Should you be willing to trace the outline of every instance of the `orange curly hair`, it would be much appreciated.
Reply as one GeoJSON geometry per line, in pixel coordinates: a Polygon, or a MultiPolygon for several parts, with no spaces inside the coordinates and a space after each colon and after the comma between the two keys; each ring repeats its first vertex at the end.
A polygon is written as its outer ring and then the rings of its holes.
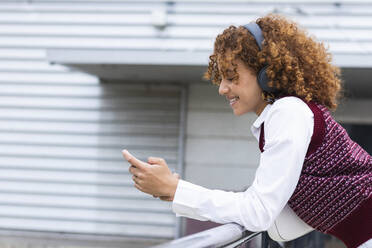
{"type": "Polygon", "coordinates": [[[235,80],[239,77],[234,60],[238,58],[243,61],[245,65],[253,70],[257,74],[261,68],[268,64],[267,72],[270,87],[275,87],[280,93],[273,96],[264,91],[264,97],[266,101],[270,102],[283,95],[295,95],[307,101],[315,101],[333,110],[337,108],[338,100],[341,95],[341,90],[340,69],[331,64],[331,55],[324,46],[324,44],[316,41],[314,37],[308,36],[305,30],[300,29],[296,23],[276,14],[270,14],[256,20],[262,31],[264,38],[261,52],[254,38],[247,29],[242,26],[236,27],[232,25],[223,31],[223,33],[218,35],[214,44],[214,53],[208,58],[210,59],[207,71],[204,74],[203,78],[207,80],[212,80],[213,83],[219,85],[223,77],[226,78],[228,73],[228,68],[232,65],[234,69],[232,78],[235,80]]]}

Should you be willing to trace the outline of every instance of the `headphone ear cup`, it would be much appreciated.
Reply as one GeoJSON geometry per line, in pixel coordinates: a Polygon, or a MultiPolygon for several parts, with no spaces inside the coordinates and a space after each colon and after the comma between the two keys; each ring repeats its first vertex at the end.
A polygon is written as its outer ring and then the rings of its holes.
{"type": "Polygon", "coordinates": [[[258,73],[257,78],[258,83],[262,90],[268,92],[268,93],[272,93],[276,91],[276,89],[268,86],[269,81],[270,81],[267,75],[266,70],[268,67],[268,65],[267,65],[261,69],[258,73]]]}

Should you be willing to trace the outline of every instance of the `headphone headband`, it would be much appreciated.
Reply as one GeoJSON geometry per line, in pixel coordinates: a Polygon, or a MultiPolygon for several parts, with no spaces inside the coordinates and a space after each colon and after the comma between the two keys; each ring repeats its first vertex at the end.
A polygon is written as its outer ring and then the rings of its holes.
{"type": "Polygon", "coordinates": [[[254,22],[252,22],[245,25],[244,26],[254,37],[258,46],[259,46],[260,50],[262,50],[262,43],[264,39],[261,28],[260,28],[258,24],[254,22]]]}
{"type": "MultiPolygon", "coordinates": [[[[253,36],[260,50],[262,50],[262,44],[264,40],[263,34],[261,29],[258,24],[254,22],[251,22],[243,26],[253,35],[253,36]]],[[[257,81],[263,91],[265,91],[269,93],[274,93],[278,91],[274,88],[268,86],[269,79],[266,72],[268,65],[266,65],[258,72],[257,77],[257,81]]]]}

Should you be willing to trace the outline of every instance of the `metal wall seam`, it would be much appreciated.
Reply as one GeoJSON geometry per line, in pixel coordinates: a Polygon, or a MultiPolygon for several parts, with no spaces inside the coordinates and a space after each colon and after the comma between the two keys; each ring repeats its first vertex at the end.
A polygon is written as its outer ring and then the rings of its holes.
{"type": "MultiPolygon", "coordinates": [[[[178,147],[178,155],[177,172],[179,173],[180,177],[180,178],[184,178],[184,174],[185,152],[186,133],[187,123],[188,100],[189,85],[184,84],[181,86],[180,107],[180,117],[178,147]]],[[[175,234],[176,234],[175,238],[179,238],[182,236],[183,230],[183,223],[182,218],[177,218],[176,221],[176,230],[175,234]]]]}

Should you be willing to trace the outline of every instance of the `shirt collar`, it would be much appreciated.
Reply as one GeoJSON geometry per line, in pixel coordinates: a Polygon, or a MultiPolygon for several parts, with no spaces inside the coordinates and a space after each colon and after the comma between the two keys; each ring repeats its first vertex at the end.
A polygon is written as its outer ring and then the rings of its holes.
{"type": "Polygon", "coordinates": [[[253,127],[258,128],[260,128],[261,124],[264,122],[267,117],[269,110],[270,109],[272,105],[271,104],[267,104],[264,109],[261,113],[257,118],[253,124],[253,127]]]}

